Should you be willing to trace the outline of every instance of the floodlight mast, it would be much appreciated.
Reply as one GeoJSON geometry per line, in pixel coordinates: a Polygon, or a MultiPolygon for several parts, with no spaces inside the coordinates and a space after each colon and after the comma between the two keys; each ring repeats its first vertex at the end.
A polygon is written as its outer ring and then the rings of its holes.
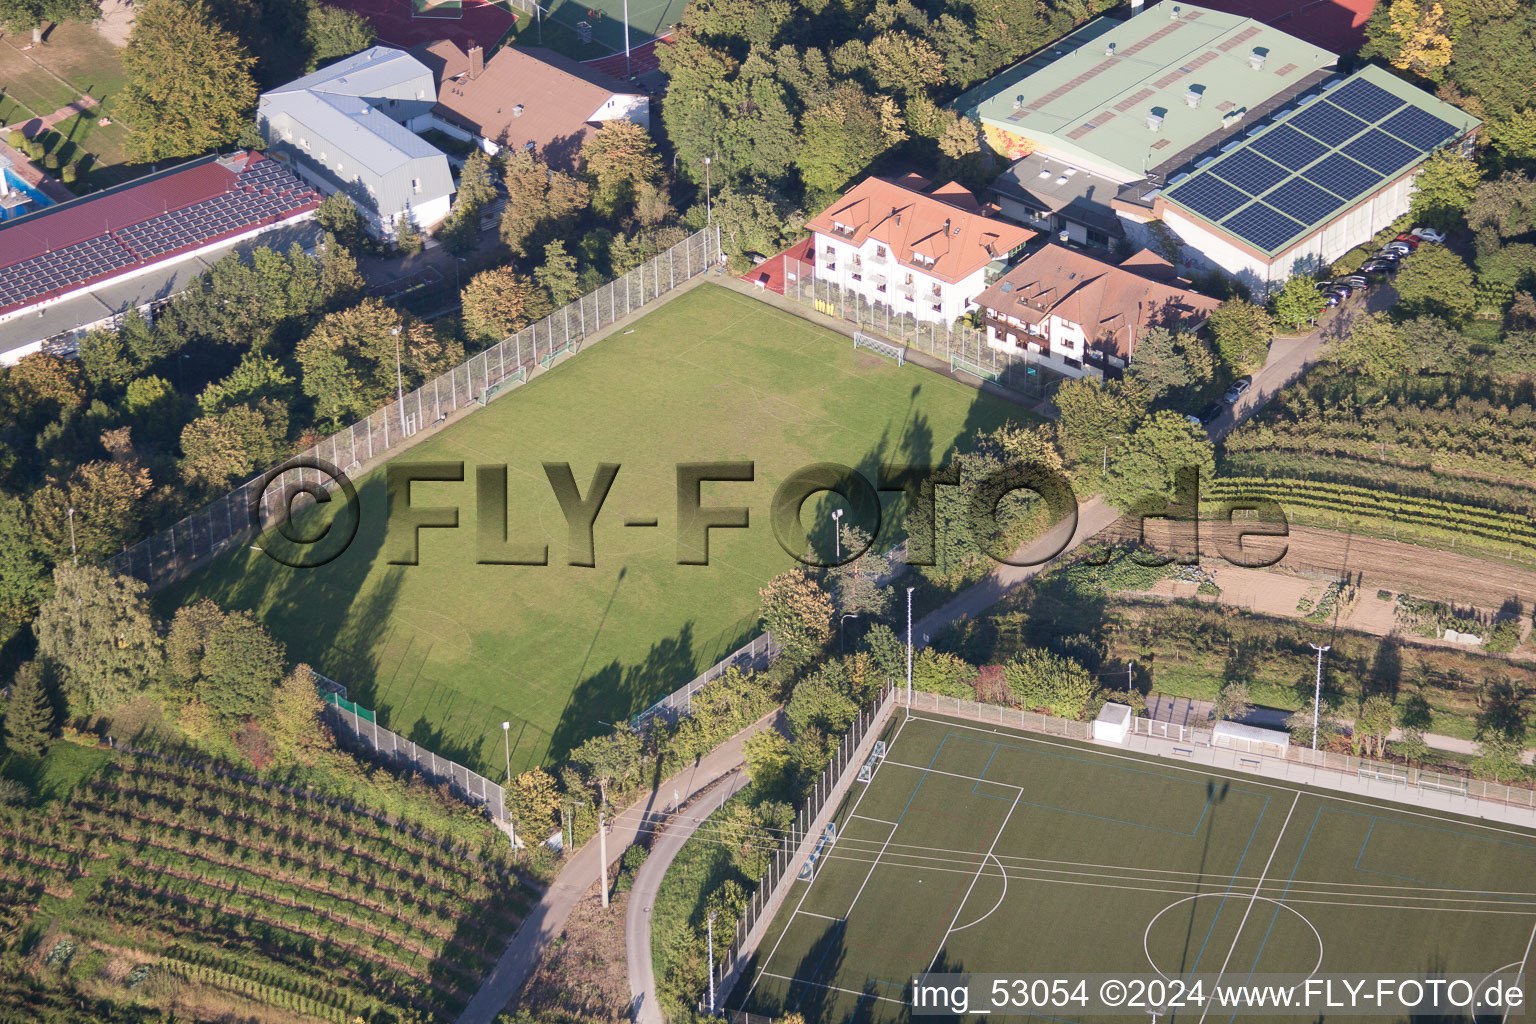
{"type": "Polygon", "coordinates": [[[1309,642],[1309,646],[1317,652],[1317,662],[1314,704],[1312,749],[1316,751],[1318,742],[1321,682],[1321,674],[1323,654],[1331,649],[1331,645],[1319,645],[1309,642]]]}
{"type": "Polygon", "coordinates": [[[913,657],[912,634],[912,595],[915,587],[907,587],[907,651],[906,664],[907,688],[906,717],[910,719],[912,701],[913,657]]]}

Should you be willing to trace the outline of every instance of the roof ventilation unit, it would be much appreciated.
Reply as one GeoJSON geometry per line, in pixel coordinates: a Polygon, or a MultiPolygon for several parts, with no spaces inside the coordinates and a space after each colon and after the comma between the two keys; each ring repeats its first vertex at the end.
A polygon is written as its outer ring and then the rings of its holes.
{"type": "Polygon", "coordinates": [[[1146,125],[1149,131],[1156,132],[1160,132],[1163,121],[1163,115],[1156,113],[1148,113],[1146,120],[1146,125]]]}
{"type": "Polygon", "coordinates": [[[1202,91],[1196,87],[1192,87],[1187,89],[1184,97],[1186,105],[1191,108],[1196,108],[1200,107],[1203,95],[1202,91]]]}
{"type": "Polygon", "coordinates": [[[1105,54],[1108,56],[1114,56],[1116,51],[1116,43],[1112,41],[1105,46],[1105,54]]]}
{"type": "Polygon", "coordinates": [[[1254,70],[1262,70],[1265,65],[1267,57],[1267,51],[1261,48],[1256,48],[1249,53],[1249,59],[1250,67],[1254,70]]]}
{"type": "Polygon", "coordinates": [[[525,107],[521,104],[518,104],[513,107],[513,116],[518,117],[522,116],[525,107]]]}
{"type": "Polygon", "coordinates": [[[1024,98],[1024,94],[1019,94],[1014,98],[1013,105],[1013,109],[1016,111],[1023,109],[1024,98]]]}
{"type": "Polygon", "coordinates": [[[1170,12],[1169,16],[1171,21],[1176,21],[1180,18],[1181,12],[1181,7],[1175,5],[1170,8],[1170,12]]]}

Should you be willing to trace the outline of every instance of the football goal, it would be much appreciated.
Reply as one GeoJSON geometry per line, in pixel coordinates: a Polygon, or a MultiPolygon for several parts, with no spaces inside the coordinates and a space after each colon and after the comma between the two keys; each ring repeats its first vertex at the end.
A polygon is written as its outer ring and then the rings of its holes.
{"type": "Polygon", "coordinates": [[[997,383],[1001,378],[1002,374],[1000,370],[990,369],[978,363],[973,362],[958,355],[951,355],[951,373],[963,372],[982,380],[997,383]]]}
{"type": "Polygon", "coordinates": [[[835,823],[829,822],[825,828],[810,856],[797,874],[798,880],[810,880],[814,875],[819,861],[826,847],[832,844],[835,840],[835,823]]]}
{"type": "Polygon", "coordinates": [[[863,348],[881,355],[894,359],[898,366],[902,366],[904,362],[904,348],[895,344],[867,334],[861,331],[856,331],[853,336],[853,345],[855,349],[863,348]]]}
{"type": "Polygon", "coordinates": [[[526,382],[527,376],[527,367],[519,366],[516,370],[482,390],[478,400],[482,406],[487,405],[489,401],[518,384],[526,382]]]}

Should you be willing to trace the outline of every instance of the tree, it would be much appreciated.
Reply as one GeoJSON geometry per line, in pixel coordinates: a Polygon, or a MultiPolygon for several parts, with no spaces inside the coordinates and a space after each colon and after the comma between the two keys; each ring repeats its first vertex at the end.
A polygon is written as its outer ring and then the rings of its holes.
{"type": "Polygon", "coordinates": [[[1207,327],[1220,357],[1236,374],[1252,373],[1264,364],[1274,331],[1273,319],[1264,307],[1239,298],[1233,298],[1225,301],[1212,312],[1207,322],[1207,327]]]}
{"type": "Polygon", "coordinates": [[[592,738],[571,752],[570,761],[581,773],[586,782],[599,790],[601,800],[606,804],[608,787],[616,784],[620,787],[638,778],[643,759],[643,747],[639,735],[627,728],[621,728],[609,735],[592,738]]]}
{"type": "Polygon", "coordinates": [[[5,705],[4,731],[6,748],[13,753],[28,757],[42,757],[51,741],[54,724],[54,708],[48,692],[44,665],[37,661],[31,661],[19,666],[10,688],[10,695],[5,705]]]}
{"type": "Polygon", "coordinates": [[[462,290],[461,297],[463,323],[467,331],[474,337],[488,341],[499,340],[519,330],[530,321],[526,314],[533,285],[510,267],[497,267],[476,274],[462,290]]]}
{"type": "Polygon", "coordinates": [[[524,255],[537,251],[550,239],[567,235],[574,226],[581,213],[590,205],[590,190],[587,184],[561,171],[553,170],[529,151],[518,149],[506,154],[503,163],[503,178],[509,195],[500,222],[500,238],[515,255],[524,255]]]}
{"type": "Polygon", "coordinates": [[[198,397],[198,404],[204,415],[215,415],[233,407],[259,405],[264,402],[274,402],[286,406],[295,399],[297,391],[294,381],[280,361],[274,357],[257,353],[248,353],[227,377],[208,385],[198,397]]]}
{"type": "Polygon", "coordinates": [[[926,40],[903,31],[886,31],[875,37],[869,44],[867,52],[869,69],[879,87],[883,90],[907,96],[919,93],[932,86],[943,84],[946,78],[943,59],[926,40]]]}
{"type": "Polygon", "coordinates": [[[1395,725],[1396,711],[1392,699],[1384,694],[1372,694],[1362,701],[1355,725],[1355,733],[1368,757],[1384,757],[1388,738],[1395,725]]]}
{"type": "Polygon", "coordinates": [[[1276,321],[1295,331],[1317,319],[1326,307],[1325,299],[1311,276],[1306,274],[1293,274],[1285,283],[1282,290],[1271,299],[1271,311],[1276,321]]]}
{"type": "Polygon", "coordinates": [[[1523,760],[1525,746],[1521,738],[1502,733],[1486,736],[1478,745],[1478,753],[1472,764],[1472,770],[1475,777],[1501,782],[1512,782],[1523,779],[1528,775],[1529,771],[1523,760]]]}
{"type": "Polygon", "coordinates": [[[80,339],[78,351],[80,362],[91,382],[100,390],[121,388],[137,374],[141,368],[130,352],[126,341],[117,330],[102,329],[90,332],[80,339]]]}
{"type": "Polygon", "coordinates": [[[555,239],[545,246],[543,263],[534,271],[534,279],[547,293],[552,304],[557,309],[574,300],[581,293],[575,258],[568,255],[563,242],[555,239]]]}
{"type": "Polygon", "coordinates": [[[1500,237],[1507,239],[1521,235],[1536,227],[1536,179],[1521,171],[1507,171],[1495,179],[1485,180],[1479,183],[1466,213],[1467,224],[1476,232],[1489,227],[1495,229],[1500,237]]]}
{"type": "Polygon", "coordinates": [[[1300,746],[1311,747],[1313,742],[1314,724],[1314,708],[1318,706],[1316,732],[1318,749],[1327,749],[1333,740],[1343,734],[1343,728],[1330,707],[1325,703],[1319,707],[1315,699],[1309,698],[1305,706],[1295,712],[1286,719],[1285,725],[1290,732],[1292,742],[1300,746]]]}
{"type": "Polygon", "coordinates": [[[1080,663],[1045,650],[1024,649],[1004,666],[1004,678],[1015,705],[1026,709],[1045,708],[1058,717],[1080,719],[1099,688],[1093,677],[1080,663]]]}
{"type": "Polygon", "coordinates": [[[287,434],[287,424],[283,406],[274,406],[273,413],[283,418],[280,424],[272,422],[264,412],[246,405],[236,405],[216,414],[199,417],[184,428],[181,437],[183,456],[180,463],[182,477],[188,485],[210,494],[221,491],[249,477],[255,472],[279,461],[280,449],[276,438],[287,434]]]}
{"type": "Polygon", "coordinates": [[[760,792],[770,794],[785,793],[792,776],[793,756],[790,742],[776,731],[770,729],[755,733],[746,739],[743,750],[748,776],[760,792]]]}
{"type": "Polygon", "coordinates": [[[1131,384],[1141,388],[1149,401],[1155,401],[1167,393],[1210,379],[1214,371],[1214,364],[1209,351],[1195,335],[1175,332],[1163,327],[1151,327],[1138,340],[1125,376],[1131,384]]]}
{"type": "Polygon", "coordinates": [[[283,675],[286,662],[286,649],[246,612],[229,613],[209,634],[205,643],[200,669],[201,679],[197,687],[197,695],[218,717],[227,722],[262,714],[269,709],[274,689],[283,675]]]}
{"type": "Polygon", "coordinates": [[[1341,365],[1379,379],[1389,379],[1403,373],[1404,359],[1403,339],[1397,327],[1386,314],[1374,313],[1357,316],[1350,324],[1348,333],[1330,345],[1329,350],[1335,360],[1341,365]]]}
{"type": "Polygon", "coordinates": [[[38,353],[24,357],[11,367],[7,378],[10,402],[16,411],[16,418],[25,429],[36,430],[81,408],[85,402],[87,390],[81,366],[74,361],[48,354],[38,353]]]}
{"type": "MultiPolygon", "coordinates": [[[[367,246],[369,242],[363,218],[354,201],[341,191],[327,195],[315,212],[316,223],[350,251],[367,246]]],[[[329,8],[340,11],[340,8],[329,8]]]]}
{"type": "Polygon", "coordinates": [[[1403,371],[1409,373],[1436,372],[1453,372],[1467,365],[1470,348],[1470,340],[1452,325],[1441,319],[1429,316],[1419,316],[1400,325],[1398,333],[1402,341],[1403,371]]]}
{"type": "Polygon", "coordinates": [[[81,713],[94,713],[122,703],[142,690],[161,665],[161,641],[145,597],[146,584],[90,565],[62,565],[54,570],[54,594],[41,605],[34,625],[40,654],[60,667],[70,704],[81,713]]]}
{"type": "Polygon", "coordinates": [[[468,209],[476,214],[495,199],[496,191],[490,168],[490,157],[477,146],[466,159],[460,175],[454,202],[456,209],[468,209]]]}
{"type": "Polygon", "coordinates": [[[235,141],[255,106],[258,93],[251,73],[255,62],[233,34],[222,28],[204,0],[144,0],[135,7],[134,25],[122,58],[128,81],[117,102],[118,116],[130,127],[130,149],[143,160],[156,160],[197,155],[235,141]]]}
{"type": "Polygon", "coordinates": [[[791,668],[804,666],[819,654],[831,638],[834,609],[829,597],[804,569],[793,569],[777,576],[759,592],[761,597],[760,616],[761,625],[781,648],[783,661],[791,668]]]}
{"type": "Polygon", "coordinates": [[[1445,231],[1453,229],[1461,220],[1472,201],[1482,174],[1475,162],[1454,149],[1442,149],[1432,153],[1413,180],[1414,189],[1410,202],[1410,211],[1415,222],[1445,231]]]}
{"type": "Polygon", "coordinates": [[[1424,312],[1451,319],[1461,319],[1471,315],[1476,306],[1476,296],[1472,273],[1460,256],[1443,245],[1424,243],[1410,259],[1405,260],[1393,283],[1404,309],[1413,312],[1424,312]]]}
{"type": "Polygon", "coordinates": [[[662,165],[650,133],[637,123],[622,118],[606,121],[581,147],[581,166],[591,182],[592,206],[603,217],[614,217],[635,203],[639,187],[643,184],[656,185],[661,179],[662,165]]]}
{"type": "Polygon", "coordinates": [[[327,314],[297,346],[295,354],[302,370],[301,388],[315,400],[317,414],[327,423],[335,426],[370,413],[396,390],[396,355],[400,353],[403,366],[406,325],[399,313],[372,297],[350,308],[327,314]]]}
{"type": "Polygon", "coordinates": [[[1222,687],[1212,708],[1212,720],[1217,722],[1241,719],[1247,716],[1253,709],[1248,684],[1241,682],[1232,682],[1222,687]]]}
{"type": "Polygon", "coordinates": [[[844,614],[882,616],[888,610],[891,598],[890,590],[880,585],[879,580],[891,572],[890,558],[875,551],[866,532],[852,525],[843,525],[840,529],[840,545],[844,552],[865,549],[859,557],[847,563],[831,568],[828,573],[837,607],[844,614]]]}
{"type": "Polygon", "coordinates": [[[1148,506],[1161,509],[1164,501],[1174,496],[1175,475],[1178,470],[1192,467],[1207,481],[1214,476],[1214,448],[1204,430],[1177,413],[1165,410],[1154,413],[1127,438],[1117,457],[1111,460],[1103,489],[1105,500],[1123,512],[1148,506]]]}
{"type": "Polygon", "coordinates": [[[408,257],[420,253],[424,247],[424,240],[411,212],[407,210],[405,214],[396,221],[395,245],[400,254],[408,257]]]}
{"type": "Polygon", "coordinates": [[[318,0],[308,0],[305,6],[305,41],[309,51],[306,70],[311,71],[337,58],[357,53],[372,46],[376,38],[376,33],[371,23],[358,13],[318,0]]]}
{"type": "Polygon", "coordinates": [[[801,144],[796,160],[807,189],[818,198],[839,192],[854,179],[864,173],[877,157],[906,137],[896,103],[888,97],[871,96],[854,82],[845,82],[835,87],[828,101],[805,112],[800,121],[801,144]]]}
{"type": "Polygon", "coordinates": [[[29,501],[31,522],[35,536],[58,561],[73,554],[82,557],[103,557],[121,549],[138,532],[139,524],[146,511],[142,500],[149,490],[151,481],[148,472],[133,464],[114,461],[92,461],[77,467],[62,485],[50,482],[34,492],[29,501]]]}
{"type": "Polygon", "coordinates": [[[99,0],[0,0],[0,25],[17,32],[30,30],[33,45],[42,43],[42,28],[51,23],[66,21],[93,21],[101,16],[99,0]]]}
{"type": "Polygon", "coordinates": [[[19,627],[30,621],[41,603],[47,598],[51,585],[46,555],[31,531],[24,504],[18,499],[0,491],[0,622],[19,627]]]}
{"type": "Polygon", "coordinates": [[[979,673],[976,667],[954,654],[925,647],[914,656],[912,673],[914,689],[964,700],[974,700],[976,695],[974,685],[979,673]]]}
{"type": "Polygon", "coordinates": [[[1067,462],[1072,465],[1099,464],[1105,457],[1104,448],[1117,446],[1130,431],[1139,416],[1141,408],[1136,398],[1119,382],[1110,381],[1100,382],[1084,378],[1063,381],[1057,390],[1056,403],[1059,414],[1056,430],[1056,442],[1067,462]]]}
{"type": "Polygon", "coordinates": [[[180,687],[176,694],[178,700],[192,699],[198,681],[202,675],[202,664],[209,637],[225,622],[225,612],[211,599],[203,598],[191,604],[178,608],[173,617],[164,642],[165,664],[180,687]]]}
{"type": "Polygon", "coordinates": [[[551,835],[557,827],[560,802],[560,794],[555,778],[541,768],[535,767],[514,777],[507,793],[509,808],[516,826],[525,836],[537,841],[551,835]]]}

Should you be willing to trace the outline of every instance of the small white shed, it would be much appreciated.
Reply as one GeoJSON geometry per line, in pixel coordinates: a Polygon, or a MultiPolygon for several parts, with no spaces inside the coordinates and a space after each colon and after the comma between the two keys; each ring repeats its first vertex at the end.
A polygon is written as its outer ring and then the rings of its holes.
{"type": "Polygon", "coordinates": [[[1289,733],[1227,721],[1220,721],[1213,727],[1212,747],[1234,749],[1242,752],[1284,758],[1290,743],[1289,733]]]}
{"type": "Polygon", "coordinates": [[[1129,706],[1116,703],[1106,703],[1095,718],[1092,735],[1095,741],[1120,744],[1124,743],[1130,731],[1133,712],[1129,706]]]}

